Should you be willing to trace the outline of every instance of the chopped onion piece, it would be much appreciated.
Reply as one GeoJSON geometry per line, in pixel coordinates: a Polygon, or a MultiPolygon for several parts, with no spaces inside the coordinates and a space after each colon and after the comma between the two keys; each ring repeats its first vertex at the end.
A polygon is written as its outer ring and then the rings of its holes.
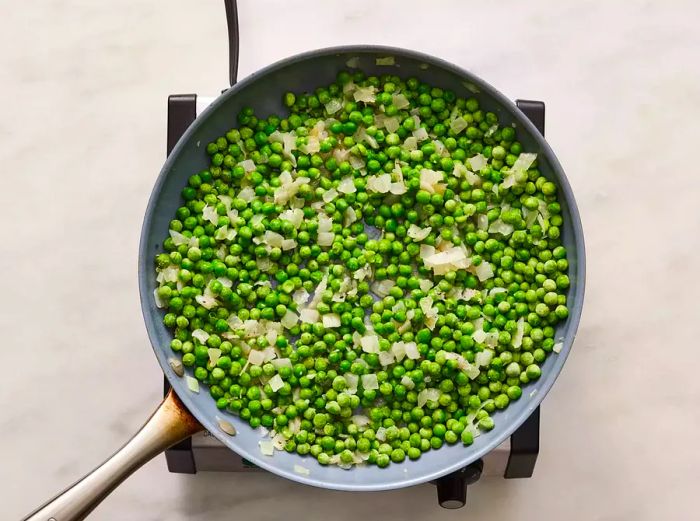
{"type": "Polygon", "coordinates": [[[294,472],[301,475],[308,476],[310,475],[310,470],[307,468],[298,464],[294,464],[294,472]]]}
{"type": "Polygon", "coordinates": [[[401,362],[406,355],[405,343],[401,341],[393,343],[391,350],[397,362],[401,362]]]}
{"type": "Polygon", "coordinates": [[[473,333],[472,337],[474,341],[478,343],[482,343],[484,342],[486,338],[486,334],[482,329],[478,329],[473,333]]]}
{"type": "Polygon", "coordinates": [[[184,374],[184,366],[181,361],[181,360],[174,358],[170,358],[168,361],[169,365],[173,371],[177,376],[182,377],[184,374]]]}
{"type": "Polygon", "coordinates": [[[268,382],[273,392],[277,392],[279,390],[284,387],[284,382],[282,378],[279,374],[275,374],[268,382]]]}
{"type": "Polygon", "coordinates": [[[408,390],[412,390],[415,386],[415,382],[409,377],[405,375],[404,375],[401,380],[401,384],[405,386],[408,390]]]}
{"type": "Polygon", "coordinates": [[[192,337],[196,339],[203,345],[205,345],[210,335],[205,331],[201,329],[197,329],[192,332],[192,337]]]}
{"type": "Polygon", "coordinates": [[[406,355],[409,359],[416,360],[420,358],[420,354],[418,350],[417,345],[415,342],[407,342],[409,343],[405,343],[405,349],[406,355]]]}
{"type": "Polygon", "coordinates": [[[362,346],[362,350],[367,353],[373,353],[375,354],[379,353],[379,338],[375,335],[365,335],[360,340],[360,345],[362,346]]]}
{"type": "Polygon", "coordinates": [[[441,194],[445,192],[446,186],[443,182],[444,181],[442,172],[432,170],[423,168],[420,173],[420,187],[430,193],[437,193],[441,194]]]}
{"type": "Polygon", "coordinates": [[[421,228],[415,225],[416,224],[411,224],[407,232],[408,237],[412,238],[417,242],[421,241],[428,237],[432,229],[431,227],[421,228]]]}
{"type": "Polygon", "coordinates": [[[367,416],[363,415],[353,415],[351,418],[352,423],[358,427],[359,428],[365,427],[370,424],[370,420],[367,416]]]}
{"type": "Polygon", "coordinates": [[[327,114],[332,115],[342,109],[343,105],[340,100],[336,99],[331,99],[327,104],[326,102],[325,107],[327,114]]]}
{"type": "Polygon", "coordinates": [[[175,246],[179,246],[183,244],[188,244],[190,240],[190,238],[180,233],[173,230],[169,230],[169,234],[172,239],[175,246]]]}
{"type": "Polygon", "coordinates": [[[379,388],[378,380],[376,374],[364,374],[360,376],[363,389],[368,390],[375,390],[379,388]]]}
{"type": "Polygon", "coordinates": [[[513,347],[517,349],[521,347],[524,334],[525,325],[523,316],[516,322],[516,331],[513,337],[513,347]]]}
{"type": "Polygon", "coordinates": [[[347,227],[353,223],[357,221],[357,214],[353,207],[349,205],[345,212],[344,217],[344,226],[347,227]]]}
{"type": "Polygon", "coordinates": [[[379,354],[379,361],[382,366],[387,366],[393,363],[394,361],[394,354],[390,351],[380,351],[379,354]]]}
{"type": "Polygon", "coordinates": [[[307,303],[310,295],[304,288],[300,288],[300,289],[294,292],[292,296],[292,300],[299,306],[307,303]]]}
{"type": "Polygon", "coordinates": [[[357,392],[357,388],[359,379],[359,376],[352,373],[346,373],[343,375],[346,382],[347,387],[347,391],[351,394],[355,394],[357,392]]]}
{"type": "Polygon", "coordinates": [[[504,223],[501,219],[497,219],[492,223],[491,223],[488,229],[488,233],[499,233],[505,236],[507,236],[513,233],[514,229],[513,225],[504,223]]]}
{"type": "Polygon", "coordinates": [[[256,166],[253,160],[248,159],[238,163],[238,166],[240,166],[244,169],[246,173],[248,173],[256,169],[256,166]]]}
{"type": "Polygon", "coordinates": [[[293,249],[297,246],[297,244],[296,240],[292,239],[284,239],[281,244],[281,248],[283,251],[287,251],[293,249]]]}
{"type": "Polygon", "coordinates": [[[440,396],[440,390],[433,388],[428,388],[430,389],[425,389],[421,391],[418,395],[417,399],[417,403],[418,407],[422,407],[429,401],[437,401],[440,396]]]}
{"type": "Polygon", "coordinates": [[[385,119],[384,124],[385,128],[391,133],[394,133],[399,129],[400,125],[399,119],[396,117],[389,117],[385,119]]]}
{"type": "Polygon", "coordinates": [[[371,176],[367,178],[367,190],[368,190],[380,193],[386,193],[390,191],[392,179],[390,174],[382,174],[377,176],[371,176]]]}
{"type": "Polygon", "coordinates": [[[318,232],[330,232],[332,229],[332,219],[325,215],[326,214],[321,213],[318,217],[318,232]]]}
{"type": "Polygon", "coordinates": [[[563,347],[563,342],[559,341],[561,342],[556,342],[553,346],[553,352],[558,354],[559,353],[560,353],[563,347]]]}
{"type": "Polygon", "coordinates": [[[266,230],[263,237],[263,243],[271,247],[281,247],[284,240],[284,238],[281,234],[268,230],[266,230]]]}
{"type": "Polygon", "coordinates": [[[163,308],[165,307],[165,303],[161,298],[159,294],[159,288],[155,288],[153,293],[156,305],[159,308],[163,308]]]}
{"type": "Polygon", "coordinates": [[[409,106],[410,102],[408,100],[403,94],[399,93],[400,94],[396,94],[392,95],[392,104],[399,110],[400,110],[409,106]]]}
{"type": "Polygon", "coordinates": [[[320,246],[331,246],[333,243],[335,237],[335,233],[325,232],[318,232],[317,243],[320,246]]]}
{"type": "Polygon", "coordinates": [[[269,456],[273,456],[275,449],[273,441],[269,440],[260,440],[259,442],[260,452],[264,455],[269,456]]]}
{"type": "Polygon", "coordinates": [[[418,141],[423,141],[430,138],[429,137],[427,130],[423,127],[418,127],[417,129],[412,132],[412,136],[418,141]]]}
{"type": "Polygon", "coordinates": [[[518,157],[513,165],[510,170],[512,172],[523,172],[528,170],[537,158],[537,154],[533,153],[521,153],[518,157]]]}
{"type": "Polygon", "coordinates": [[[405,184],[401,181],[397,182],[392,182],[390,186],[389,192],[395,195],[401,195],[407,192],[407,188],[405,184]]]}
{"type": "Polygon", "coordinates": [[[376,99],[375,92],[376,94],[376,87],[372,86],[366,87],[358,87],[353,93],[353,97],[356,102],[360,101],[366,103],[374,103],[376,99]]]}
{"type": "Polygon", "coordinates": [[[332,188],[323,193],[322,200],[327,203],[331,202],[338,196],[338,192],[336,189],[332,188]]]}
{"type": "Polygon", "coordinates": [[[467,160],[470,167],[472,171],[478,172],[488,164],[487,159],[481,154],[477,154],[467,160]]]}
{"type": "Polygon", "coordinates": [[[430,290],[433,286],[433,282],[428,279],[421,279],[423,278],[419,279],[419,286],[421,290],[421,291],[426,292],[430,290]]]}
{"type": "Polygon", "coordinates": [[[482,261],[482,263],[475,267],[473,272],[476,274],[480,281],[484,282],[483,281],[493,277],[494,273],[491,265],[486,261],[482,261]]]}
{"type": "Polygon", "coordinates": [[[307,308],[300,311],[300,317],[301,321],[305,323],[309,323],[313,324],[318,322],[320,316],[318,311],[314,309],[307,308]]]}
{"type": "Polygon", "coordinates": [[[455,119],[451,121],[450,125],[450,129],[456,134],[458,134],[462,131],[468,127],[468,124],[461,115],[455,118],[455,119]]]}
{"type": "Polygon", "coordinates": [[[212,366],[216,366],[217,363],[221,355],[221,350],[217,348],[210,348],[208,350],[207,349],[209,357],[209,361],[212,366]]]}
{"type": "Polygon", "coordinates": [[[251,364],[257,366],[262,366],[265,361],[265,353],[253,349],[249,352],[247,360],[251,364]]]}
{"type": "Polygon", "coordinates": [[[348,177],[343,178],[339,184],[337,190],[342,193],[347,194],[356,192],[356,189],[353,178],[350,176],[346,176],[348,177]]]}
{"type": "Polygon", "coordinates": [[[394,286],[395,282],[391,280],[383,280],[381,281],[375,281],[371,286],[371,290],[378,296],[382,298],[388,296],[390,291],[394,286]]]}
{"type": "Polygon", "coordinates": [[[298,208],[286,210],[279,215],[279,219],[290,222],[295,228],[299,228],[302,223],[304,219],[304,211],[298,208]]]}
{"type": "Polygon", "coordinates": [[[395,59],[392,55],[387,57],[377,57],[375,61],[376,65],[383,66],[391,66],[395,65],[395,59]]]}
{"type": "Polygon", "coordinates": [[[385,427],[381,427],[376,431],[375,436],[377,440],[382,441],[382,442],[386,440],[386,429],[385,427]]]}
{"type": "Polygon", "coordinates": [[[200,386],[199,385],[199,381],[195,378],[188,375],[186,375],[185,378],[188,388],[191,392],[198,393],[199,393],[200,386]]]}
{"type": "Polygon", "coordinates": [[[202,211],[202,213],[204,220],[208,221],[216,226],[218,223],[219,216],[217,212],[215,207],[207,205],[206,204],[202,211]]]}
{"type": "Polygon", "coordinates": [[[486,349],[483,351],[475,353],[475,364],[480,367],[485,367],[489,365],[493,357],[494,353],[491,349],[486,349]]]}
{"type": "Polygon", "coordinates": [[[279,368],[285,367],[292,368],[292,363],[290,359],[288,358],[277,358],[270,361],[270,362],[274,367],[277,370],[281,369],[279,368]]]}
{"type": "Polygon", "coordinates": [[[477,218],[477,225],[478,229],[484,231],[488,230],[489,224],[488,220],[488,216],[484,214],[480,214],[477,218]]]}
{"type": "Polygon", "coordinates": [[[416,137],[412,136],[406,138],[403,144],[403,148],[407,150],[413,150],[417,149],[417,141],[416,137]]]}
{"type": "Polygon", "coordinates": [[[340,327],[341,323],[339,314],[334,313],[330,313],[323,315],[322,320],[323,326],[326,328],[333,328],[340,327]]]}

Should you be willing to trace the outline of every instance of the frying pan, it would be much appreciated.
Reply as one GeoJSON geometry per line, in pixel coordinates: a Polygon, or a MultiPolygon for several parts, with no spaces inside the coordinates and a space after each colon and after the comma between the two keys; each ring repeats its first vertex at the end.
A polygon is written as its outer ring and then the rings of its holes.
{"type": "Polygon", "coordinates": [[[399,48],[359,45],[321,49],[289,57],[252,74],[225,92],[200,115],[179,140],[158,176],[147,207],[140,242],[138,275],[142,310],[152,347],[172,390],[138,433],[106,462],[33,513],[26,519],[64,521],[82,519],[122,481],[147,461],[167,448],[203,429],[207,429],[226,446],[261,468],[292,480],[319,487],[350,491],[372,491],[406,487],[430,481],[466,466],[495,448],[522,424],[547,394],[561,370],[572,345],[581,315],[585,280],[585,257],[582,226],[572,191],[556,156],[534,126],[514,104],[486,82],[455,65],[431,56],[399,48]],[[235,125],[237,112],[245,106],[252,106],[259,116],[287,113],[282,101],[284,91],[313,91],[316,87],[332,83],[350,58],[356,58],[362,71],[369,74],[395,74],[405,78],[413,76],[429,84],[454,91],[460,97],[477,97],[483,109],[497,113],[502,125],[514,124],[524,150],[537,152],[540,171],[558,186],[564,224],[561,237],[569,253],[571,286],[568,291],[569,318],[557,328],[556,336],[564,339],[562,352],[549,356],[543,365],[541,379],[525,386],[522,398],[493,415],[497,428],[482,434],[469,448],[458,444],[426,453],[418,460],[381,469],[374,466],[361,466],[346,470],[333,466],[322,467],[312,460],[281,451],[270,457],[260,454],[258,443],[262,436],[238,418],[219,411],[207,392],[191,393],[183,378],[177,376],[169,365],[171,332],[162,324],[163,311],[156,307],[153,294],[156,287],[154,257],[162,251],[162,239],[168,235],[169,222],[181,203],[180,191],[191,174],[208,168],[205,146],[235,125]],[[225,418],[236,427],[238,434],[231,437],[218,428],[219,418],[225,418]],[[376,65],[376,58],[394,57],[394,66],[376,65]],[[302,464],[311,470],[308,476],[294,471],[294,464],[302,464]]]}

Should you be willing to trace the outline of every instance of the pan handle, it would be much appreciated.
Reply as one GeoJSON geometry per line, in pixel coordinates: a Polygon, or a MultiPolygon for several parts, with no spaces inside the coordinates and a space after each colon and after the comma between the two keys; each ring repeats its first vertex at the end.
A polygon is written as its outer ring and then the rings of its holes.
{"type": "Polygon", "coordinates": [[[123,481],[144,464],[169,447],[203,429],[202,425],[192,416],[172,390],[171,390],[157,409],[142,428],[118,451],[98,467],[25,518],[24,521],[75,521],[84,519],[93,509],[123,481]]]}
{"type": "Polygon", "coordinates": [[[229,82],[232,87],[237,81],[239,54],[239,34],[238,17],[237,0],[224,0],[227,24],[229,49],[229,82]]]}

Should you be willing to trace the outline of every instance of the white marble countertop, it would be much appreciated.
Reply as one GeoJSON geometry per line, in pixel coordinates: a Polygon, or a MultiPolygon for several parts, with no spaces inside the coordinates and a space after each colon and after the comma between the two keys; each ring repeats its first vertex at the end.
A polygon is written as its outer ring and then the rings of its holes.
{"type": "MultiPolygon", "coordinates": [[[[352,2],[241,1],[241,77],[286,55],[312,48],[347,43],[380,43],[414,48],[443,57],[477,73],[511,97],[542,99],[547,103],[547,137],[565,168],[580,205],[588,250],[588,284],[585,311],[573,353],[543,408],[541,450],[534,477],[524,481],[488,480],[471,488],[468,509],[449,512],[438,508],[431,485],[386,493],[352,494],[312,489],[267,475],[169,475],[162,456],[145,466],[98,508],[92,518],[105,520],[344,519],[475,519],[655,521],[697,519],[697,490],[700,474],[700,351],[695,332],[699,321],[697,261],[700,250],[700,179],[694,166],[700,135],[699,3],[692,1],[480,2],[356,1],[352,2]]],[[[164,2],[16,2],[5,6],[0,22],[0,87],[3,103],[0,125],[0,192],[2,295],[0,318],[3,346],[0,403],[0,519],[16,519],[99,462],[132,434],[159,401],[162,380],[142,324],[136,282],[137,242],[146,201],[165,154],[166,96],[178,92],[215,93],[225,86],[227,60],[222,2],[164,2]]]]}

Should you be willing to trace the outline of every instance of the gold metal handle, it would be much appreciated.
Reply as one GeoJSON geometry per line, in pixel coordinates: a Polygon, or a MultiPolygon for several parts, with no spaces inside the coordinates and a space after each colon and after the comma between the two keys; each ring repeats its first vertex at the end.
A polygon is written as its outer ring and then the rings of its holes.
{"type": "Polygon", "coordinates": [[[145,463],[171,446],[204,429],[184,406],[175,393],[171,390],[157,409],[142,428],[118,451],[98,467],[26,517],[23,521],[75,521],[85,519],[94,508],[122,482],[145,463]]]}

